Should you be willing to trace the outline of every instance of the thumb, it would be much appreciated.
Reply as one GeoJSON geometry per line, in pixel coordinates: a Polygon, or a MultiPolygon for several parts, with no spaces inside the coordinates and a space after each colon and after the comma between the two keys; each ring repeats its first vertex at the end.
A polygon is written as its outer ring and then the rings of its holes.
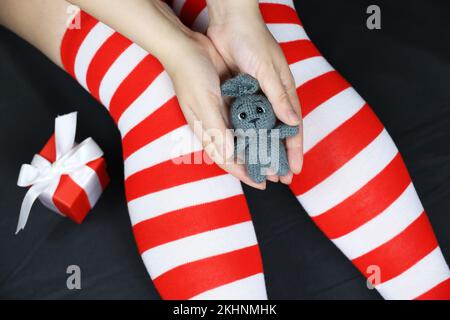
{"type": "Polygon", "coordinates": [[[290,94],[280,78],[280,74],[276,71],[273,66],[268,66],[256,77],[260,84],[262,90],[269,100],[278,119],[287,124],[295,126],[299,124],[301,120],[296,110],[297,109],[292,103],[290,94]]]}

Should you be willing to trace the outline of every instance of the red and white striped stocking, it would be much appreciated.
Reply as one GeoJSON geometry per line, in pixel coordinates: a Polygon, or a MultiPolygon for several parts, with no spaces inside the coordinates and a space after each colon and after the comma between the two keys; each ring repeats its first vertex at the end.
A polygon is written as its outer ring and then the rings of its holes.
{"type": "Polygon", "coordinates": [[[202,146],[188,127],[174,93],[171,81],[159,62],[144,50],[107,26],[82,11],[80,29],[67,30],[62,41],[61,54],[65,69],[87,90],[106,107],[119,128],[122,138],[126,194],[130,216],[136,241],[144,263],[161,297],[165,299],[267,299],[260,252],[246,201],[239,181],[216,166],[203,162],[199,164],[178,163],[180,159],[195,159],[203,156],[202,146]]]}
{"type": "MultiPolygon", "coordinates": [[[[406,168],[394,143],[372,110],[351,86],[322,56],[307,36],[291,0],[260,0],[260,9],[268,28],[281,46],[295,79],[304,119],[304,164],[302,173],[295,177],[290,187],[308,213],[320,228],[366,277],[374,274],[375,287],[385,299],[450,299],[450,271],[444,259],[426,214],[417,195],[406,168]]],[[[208,15],[205,0],[172,0],[172,7],[186,25],[200,31],[206,31],[208,15]]]]}

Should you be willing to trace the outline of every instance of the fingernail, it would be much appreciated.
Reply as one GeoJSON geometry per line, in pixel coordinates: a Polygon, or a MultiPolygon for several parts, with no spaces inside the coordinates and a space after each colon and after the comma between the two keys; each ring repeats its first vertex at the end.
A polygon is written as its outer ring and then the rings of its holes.
{"type": "Polygon", "coordinates": [[[300,173],[301,171],[301,163],[299,162],[294,163],[296,164],[291,165],[291,169],[294,175],[295,173],[296,175],[300,173]]]}
{"type": "Polygon", "coordinates": [[[297,175],[300,174],[302,170],[303,165],[303,161],[300,161],[300,163],[296,169],[296,172],[293,172],[297,175]]]}
{"type": "Polygon", "coordinates": [[[296,124],[299,124],[300,120],[299,116],[297,114],[294,110],[290,109],[288,113],[288,116],[289,120],[296,124]]]}

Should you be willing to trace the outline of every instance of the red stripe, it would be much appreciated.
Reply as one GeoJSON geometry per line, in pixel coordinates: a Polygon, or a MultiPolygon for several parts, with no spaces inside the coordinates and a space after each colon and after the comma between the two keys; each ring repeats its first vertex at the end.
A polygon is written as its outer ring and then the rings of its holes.
{"type": "Polygon", "coordinates": [[[126,78],[122,82],[112,97],[110,105],[110,114],[117,123],[123,113],[144,91],[154,81],[157,76],[163,72],[163,67],[157,59],[151,55],[149,55],[144,58],[126,78]]]}
{"type": "Polygon", "coordinates": [[[99,100],[99,88],[102,80],[108,70],[114,62],[124,51],[124,50],[130,46],[132,42],[118,33],[114,33],[111,37],[109,37],[96,53],[93,58],[89,66],[86,77],[87,81],[87,85],[90,92],[95,98],[99,100]]]}
{"type": "Polygon", "coordinates": [[[320,52],[318,50],[314,44],[309,40],[296,40],[294,41],[281,43],[280,46],[287,60],[288,64],[292,64],[306,59],[314,57],[321,56],[320,52]]]}
{"type": "Polygon", "coordinates": [[[258,246],[255,245],[250,247],[204,259],[183,265],[173,269],[154,279],[153,282],[163,299],[172,299],[187,300],[199,294],[226,284],[252,276],[263,272],[262,263],[258,246]]]}
{"type": "Polygon", "coordinates": [[[383,130],[383,126],[367,104],[364,107],[316,145],[304,155],[304,161],[303,168],[300,174],[296,176],[291,188],[296,195],[303,194],[324,180],[344,165],[372,142],[383,130]]]}
{"type": "Polygon", "coordinates": [[[186,1],[181,10],[179,17],[180,19],[186,26],[191,27],[195,20],[199,15],[204,8],[206,8],[206,1],[204,0],[186,0],[186,1]]]}
{"type": "Polygon", "coordinates": [[[78,18],[80,19],[80,29],[67,29],[63,37],[60,51],[62,63],[66,71],[70,74],[75,78],[74,68],[76,56],[80,47],[87,35],[91,30],[97,23],[98,21],[94,18],[88,14],[81,10],[80,15],[81,16],[74,18],[73,22],[78,18]]]}
{"type": "Polygon", "coordinates": [[[436,248],[438,244],[430,223],[424,211],[418,218],[399,234],[392,239],[375,249],[351,261],[367,278],[372,274],[368,272],[368,267],[373,266],[379,267],[381,280],[381,284],[399,275],[414,265],[436,248]]]}
{"type": "Polygon", "coordinates": [[[238,195],[229,198],[190,207],[168,213],[139,223],[134,226],[133,230],[138,247],[141,254],[149,249],[165,243],[201,233],[251,220],[245,197],[244,195],[238,195]]]}
{"type": "Polygon", "coordinates": [[[383,170],[361,189],[345,200],[333,208],[322,214],[313,218],[314,221],[330,239],[334,239],[349,233],[373,218],[382,212],[400,196],[411,182],[409,175],[400,154],[398,154],[383,170]]]}
{"type": "Polygon", "coordinates": [[[96,173],[103,190],[104,190],[110,181],[109,175],[107,173],[106,166],[106,162],[104,158],[99,158],[99,159],[92,161],[87,164],[87,166],[94,170],[96,173]]]}
{"type": "Polygon", "coordinates": [[[450,300],[450,278],[448,278],[427,292],[418,297],[414,299],[418,300],[450,300]]]}
{"type": "Polygon", "coordinates": [[[186,124],[185,118],[182,112],[176,97],[173,97],[149,116],[148,116],[125,135],[122,141],[124,159],[126,159],[132,154],[139,149],[158,138],[186,124]]]}
{"type": "Polygon", "coordinates": [[[259,6],[261,13],[265,23],[288,23],[302,25],[302,24],[298,16],[296,10],[288,6],[282,4],[270,3],[260,3],[259,6]]]}
{"type": "Polygon", "coordinates": [[[313,110],[317,107],[337,94],[352,86],[336,71],[331,71],[307,82],[298,88],[297,91],[301,105],[303,118],[305,117],[313,110]]]}
{"type": "Polygon", "coordinates": [[[218,166],[207,161],[202,161],[198,164],[191,162],[192,158],[199,159],[205,155],[204,151],[199,151],[188,155],[166,161],[138,172],[132,175],[125,180],[125,185],[127,201],[132,201],[132,200],[148,194],[187,183],[213,177],[225,174],[225,172],[218,166]]]}
{"type": "Polygon", "coordinates": [[[77,223],[81,223],[84,219],[91,208],[88,197],[84,189],[83,189],[77,184],[67,175],[62,175],[60,179],[59,183],[52,198],[53,202],[58,209],[62,213],[77,223]]]}

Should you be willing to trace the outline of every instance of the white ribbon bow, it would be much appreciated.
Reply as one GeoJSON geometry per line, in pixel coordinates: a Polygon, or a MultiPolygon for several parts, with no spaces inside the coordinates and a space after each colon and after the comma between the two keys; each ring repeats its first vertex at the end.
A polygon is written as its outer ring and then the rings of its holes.
{"type": "Polygon", "coordinates": [[[56,160],[52,163],[47,160],[37,153],[30,164],[23,164],[21,168],[18,180],[17,185],[23,187],[30,187],[23,200],[21,207],[16,234],[25,227],[32,206],[34,202],[40,195],[48,190],[54,190],[58,184],[61,176],[65,174],[70,174],[80,169],[88,163],[101,157],[104,153],[91,137],[86,139],[81,143],[75,146],[75,139],[77,119],[77,113],[73,112],[66,115],[55,118],[55,134],[56,160]]]}

